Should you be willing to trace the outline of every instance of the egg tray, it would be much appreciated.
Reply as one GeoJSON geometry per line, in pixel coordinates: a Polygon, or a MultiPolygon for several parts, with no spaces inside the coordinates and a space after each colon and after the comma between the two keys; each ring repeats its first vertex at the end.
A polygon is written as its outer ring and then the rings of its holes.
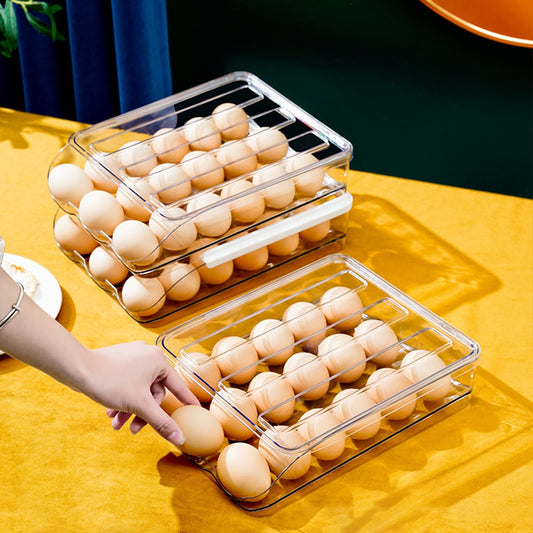
{"type": "MultiPolygon", "coordinates": [[[[62,211],[69,216],[100,245],[112,253],[131,275],[147,278],[158,276],[163,270],[181,262],[187,263],[194,248],[201,248],[204,265],[213,268],[294,235],[308,235],[320,224],[330,224],[331,230],[325,235],[311,236],[311,240],[293,249],[281,260],[272,257],[259,269],[251,269],[250,276],[255,276],[257,272],[316,248],[319,241],[326,243],[345,235],[346,217],[352,206],[352,197],[347,191],[348,166],[352,156],[352,147],[350,143],[255,76],[245,72],[236,72],[73,133],[49,167],[48,176],[51,195],[62,211]],[[185,181],[192,185],[189,194],[169,200],[168,194],[183,184],[171,184],[137,169],[144,164],[156,164],[156,170],[178,149],[198,152],[198,145],[211,137],[204,132],[190,133],[182,144],[161,147],[157,142],[168,132],[179,134],[185,132],[191,119],[198,117],[213,123],[220,112],[216,110],[219,105],[229,103],[243,111],[245,118],[237,126],[245,124],[249,134],[236,140],[224,140],[224,134],[231,126],[218,128],[216,134],[222,137],[221,145],[207,149],[199,159],[210,157],[216,161],[216,170],[225,173],[223,181],[204,188],[195,187],[196,180],[209,174],[189,175],[185,181]],[[122,204],[126,220],[137,220],[159,231],[156,242],[137,256],[131,258],[117,248],[112,230],[100,230],[82,216],[79,199],[62,198],[50,183],[53,172],[68,165],[74,165],[89,175],[94,189],[111,193],[122,204]],[[286,145],[286,154],[257,162],[257,167],[227,176],[228,166],[248,160],[243,156],[229,164],[221,160],[220,151],[232,143],[246,143],[254,160],[265,156],[265,145],[257,146],[257,138],[265,133],[282,134],[282,140],[271,141],[266,148],[275,149],[286,145]],[[289,202],[269,205],[267,199],[273,189],[306,180],[315,175],[313,189],[297,185],[289,202]],[[201,203],[213,196],[218,199],[216,208],[232,211],[230,227],[220,224],[220,232],[212,228],[201,230],[200,220],[212,221],[216,214],[215,206],[201,203]],[[236,214],[237,209],[258,196],[266,200],[264,212],[250,220],[236,214]],[[273,178],[263,182],[252,180],[260,172],[274,172],[273,178]],[[184,236],[194,225],[197,239],[186,241],[184,236]],[[138,156],[125,158],[134,147],[138,156]],[[295,163],[305,157],[305,164],[295,163]]],[[[60,244],[67,256],[86,264],[88,253],[69,245],[60,244]]],[[[131,313],[141,322],[157,319],[166,312],[145,313],[137,309],[131,313]]],[[[183,166],[185,162],[170,164],[173,170],[183,166]]],[[[217,293],[219,287],[209,287],[217,293]]]]}
{"type": "MultiPolygon", "coordinates": [[[[157,341],[181,374],[211,398],[216,398],[229,415],[250,429],[252,436],[246,441],[256,447],[261,440],[271,452],[284,455],[287,467],[273,476],[271,486],[265,493],[243,498],[234,497],[220,482],[217,472],[218,453],[210,457],[186,457],[210,476],[236,505],[247,511],[261,512],[270,510],[331,478],[331,476],[370,458],[427,426],[468,405],[480,352],[477,343],[352,258],[342,254],[329,254],[239,296],[160,335],[157,341]],[[257,323],[268,318],[281,319],[286,309],[295,302],[310,302],[321,308],[320,299],[327,290],[334,287],[345,287],[360,297],[362,308],[355,310],[353,316],[359,315],[362,322],[374,319],[382,321],[382,327],[391,327],[397,340],[374,353],[367,353],[362,374],[352,383],[340,382],[341,372],[333,373],[319,383],[259,413],[256,423],[229,399],[228,390],[241,389],[245,397],[258,393],[247,390],[248,383],[234,384],[234,377],[253,368],[255,374],[266,371],[278,372],[280,381],[287,378],[282,367],[268,365],[268,357],[224,377],[217,384],[209,383],[202,378],[201,366],[192,365],[191,355],[195,351],[218,359],[225,354],[212,355],[213,348],[222,338],[235,335],[250,343],[250,332],[257,323]],[[286,431],[301,431],[307,411],[319,409],[308,415],[308,420],[325,412],[334,413],[342,401],[337,394],[346,389],[355,389],[354,394],[368,394],[376,384],[366,383],[372,375],[384,365],[375,363],[379,356],[392,348],[398,351],[396,359],[387,365],[395,375],[405,374],[411,366],[402,362],[407,355],[417,350],[425,350],[428,358],[438,355],[443,365],[370,406],[296,445],[284,445],[283,433],[272,433],[278,425],[269,421],[268,412],[294,401],[292,413],[282,424],[286,431]],[[284,474],[304,456],[311,453],[311,466],[304,475],[295,479],[284,479],[284,474]],[[341,454],[329,460],[320,459],[320,450],[344,441],[341,454]],[[310,390],[327,383],[327,391],[322,397],[312,400],[303,399],[310,390]],[[376,417],[380,427],[372,436],[361,434],[362,429],[376,423],[376,417]],[[445,396],[436,398],[435,393],[445,380],[450,384],[445,396]],[[416,397],[411,414],[398,416],[402,408],[416,397]]],[[[296,341],[292,346],[295,352],[304,351],[316,353],[308,344],[312,336],[296,341]]],[[[341,332],[338,320],[317,332],[329,336],[341,332]]],[[[234,442],[227,438],[224,446],[234,442]]],[[[352,335],[353,329],[342,332],[352,335]]],[[[366,333],[356,339],[362,341],[366,333]]],[[[209,407],[210,399],[203,405],[209,407]]]]}
{"type": "MultiPolygon", "coordinates": [[[[159,163],[158,159],[167,153],[150,148],[150,154],[143,159],[130,161],[129,165],[117,162],[127,143],[132,142],[138,147],[152,147],[154,139],[163,128],[172,128],[178,132],[183,131],[188,120],[198,116],[212,121],[214,109],[220,104],[230,102],[246,112],[249,131],[246,141],[257,135],[260,128],[283,133],[288,145],[287,153],[281,160],[258,164],[257,170],[283,169],[299,155],[313,155],[313,162],[301,168],[283,171],[277,178],[221,199],[220,204],[228,205],[237,200],[244,201],[257,194],[264,194],[269,186],[287,182],[317,170],[323,171],[323,179],[319,189],[309,194],[296,190],[293,201],[283,207],[266,209],[265,214],[250,222],[233,219],[231,228],[222,235],[213,236],[214,240],[226,239],[282,218],[287,218],[314,206],[317,200],[322,204],[342,196],[329,219],[333,218],[339,210],[346,212],[350,209],[350,203],[345,194],[349,162],[352,156],[352,147],[350,143],[250,73],[236,72],[79,131],[73,134],[49,167],[48,176],[59,164],[70,163],[82,167],[90,165],[104,182],[121,189],[132,203],[150,216],[154,214],[162,220],[175,222],[178,228],[213,209],[205,206],[175,217],[168,208],[186,208],[189,203],[212,193],[220,194],[238,182],[250,181],[256,170],[225,178],[223,182],[201,190],[192,186],[191,194],[169,203],[162,202],[159,196],[163,192],[173,188],[169,186],[156,189],[148,174],[139,177],[128,175],[128,169],[149,160],[159,163]],[[149,191],[144,187],[150,181],[149,191]]],[[[169,252],[161,241],[160,246],[161,258],[144,265],[144,256],[135,260],[119,257],[132,273],[149,275],[153,270],[171,261],[179,260],[179,251],[169,252]]],[[[65,212],[78,216],[78,204],[61,200],[51,192],[52,197],[65,212]]],[[[99,242],[111,244],[110,234],[85,227],[99,242]]],[[[204,137],[192,138],[182,145],[191,150],[194,143],[202,141],[204,137]]],[[[220,148],[212,148],[206,155],[216,155],[220,148]]],[[[313,221],[302,222],[300,228],[310,227],[313,221]]],[[[260,148],[252,150],[254,156],[261,153],[260,148]]],[[[218,168],[228,168],[222,162],[218,162],[218,168]]],[[[222,141],[221,149],[228,141],[222,141]]],[[[187,182],[195,179],[189,176],[187,182]]]]}

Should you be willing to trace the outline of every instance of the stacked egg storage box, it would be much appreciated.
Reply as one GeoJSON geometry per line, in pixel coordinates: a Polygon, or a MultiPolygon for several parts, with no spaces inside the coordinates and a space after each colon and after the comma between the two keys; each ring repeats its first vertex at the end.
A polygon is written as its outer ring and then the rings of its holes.
{"type": "MultiPolygon", "coordinates": [[[[101,288],[109,292],[136,321],[150,322],[173,314],[215,294],[242,294],[162,334],[157,340],[199,399],[223,420],[226,439],[219,456],[189,458],[210,475],[239,507],[252,511],[268,509],[329,474],[405,436],[464,405],[469,399],[479,348],[476,343],[348,256],[328,253],[342,246],[352,201],[346,185],[352,145],[250,73],[234,73],[75,133],[53,162],[48,175],[50,193],[59,205],[53,227],[59,249],[80,265],[101,288]],[[234,471],[225,451],[235,444],[248,446],[267,459],[270,471],[266,488],[245,493],[223,481],[234,471]],[[259,286],[249,291],[241,283],[254,277],[259,286]]],[[[253,482],[256,472],[244,472],[253,482]]]]}
{"type": "Polygon", "coordinates": [[[141,322],[155,321],[283,263],[335,242],[341,246],[346,230],[346,215],[353,201],[346,189],[348,166],[353,151],[349,143],[250,73],[234,73],[77,132],[53,161],[48,174],[49,191],[60,207],[53,225],[57,244],[70,259],[79,263],[100,287],[109,292],[133,318],[141,322]]]}
{"type": "Polygon", "coordinates": [[[234,502],[245,510],[254,511],[269,509],[325,476],[399,440],[466,405],[469,400],[480,349],[475,342],[350,257],[340,254],[330,254],[232,300],[161,335],[158,340],[185,379],[203,402],[222,422],[227,437],[222,451],[209,457],[190,457],[192,461],[209,473],[234,502]],[[253,446],[267,461],[272,475],[265,482],[234,484],[239,477],[259,478],[262,474],[243,464],[251,454],[229,453],[230,446],[253,446]]]}

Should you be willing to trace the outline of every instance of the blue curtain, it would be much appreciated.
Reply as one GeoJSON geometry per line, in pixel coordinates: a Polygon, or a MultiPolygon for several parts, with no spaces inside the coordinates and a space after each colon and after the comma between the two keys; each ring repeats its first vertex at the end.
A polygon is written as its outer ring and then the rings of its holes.
{"type": "Polygon", "coordinates": [[[0,105],[34,113],[72,119],[88,123],[95,123],[172,94],[172,81],[168,38],[166,0],[64,0],[64,9],[56,15],[59,28],[66,37],[66,41],[53,41],[35,31],[27,22],[21,9],[16,5],[19,40],[18,57],[0,58],[0,105]]]}

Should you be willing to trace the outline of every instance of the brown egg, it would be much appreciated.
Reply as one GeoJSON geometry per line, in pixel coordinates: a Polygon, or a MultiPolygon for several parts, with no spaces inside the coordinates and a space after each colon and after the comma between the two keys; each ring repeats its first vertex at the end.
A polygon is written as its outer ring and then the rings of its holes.
{"type": "Polygon", "coordinates": [[[123,209],[127,217],[135,219],[144,222],[148,221],[153,211],[150,206],[151,199],[155,192],[149,180],[143,179],[131,184],[122,183],[118,188],[116,193],[116,197],[123,209]]]}
{"type": "Polygon", "coordinates": [[[282,321],[275,319],[264,319],[256,324],[253,328],[250,334],[250,339],[256,350],[260,358],[264,360],[268,364],[272,366],[283,364],[294,352],[294,337],[289,327],[282,321]]]}
{"type": "Polygon", "coordinates": [[[171,417],[177,422],[184,436],[184,443],[180,447],[181,451],[189,455],[203,457],[208,457],[219,451],[224,442],[224,434],[222,426],[213,414],[204,407],[196,405],[184,405],[172,413],[171,417]]]}
{"type": "Polygon", "coordinates": [[[329,388],[329,373],[327,368],[323,362],[315,355],[307,352],[299,352],[292,355],[286,362],[283,368],[283,372],[295,392],[300,395],[303,400],[316,400],[322,398],[327,392],[329,388]]]}
{"type": "Polygon", "coordinates": [[[59,203],[69,203],[77,207],[82,197],[87,193],[94,189],[93,183],[91,179],[82,168],[70,163],[64,163],[56,166],[50,170],[48,177],[48,185],[50,193],[59,203]]]}
{"type": "Polygon", "coordinates": [[[89,159],[85,162],[84,169],[86,173],[92,181],[95,188],[101,190],[114,194],[117,190],[119,183],[110,174],[110,173],[119,178],[121,164],[119,160],[112,155],[107,155],[102,158],[101,162],[89,159]]]}
{"type": "Polygon", "coordinates": [[[349,330],[354,328],[360,323],[361,319],[363,306],[360,297],[355,291],[343,286],[329,288],[320,299],[319,306],[326,318],[328,323],[332,325],[337,329],[343,331],[349,330]]]}
{"type": "Polygon", "coordinates": [[[163,203],[168,204],[176,202],[189,196],[192,191],[192,185],[188,175],[185,172],[181,165],[177,165],[169,163],[164,163],[158,165],[152,169],[149,175],[149,182],[152,189],[163,203]]]}
{"type": "Polygon", "coordinates": [[[267,246],[269,253],[274,256],[280,257],[289,255],[295,251],[298,247],[300,242],[300,238],[298,233],[294,233],[296,234],[291,235],[273,243],[267,246]]]}
{"type": "Polygon", "coordinates": [[[318,346],[317,354],[328,369],[331,376],[341,383],[350,383],[355,381],[363,374],[366,364],[366,354],[362,346],[350,335],[342,333],[337,333],[326,337],[318,346]]]}
{"type": "Polygon", "coordinates": [[[118,224],[124,220],[125,215],[122,207],[114,195],[108,192],[99,190],[93,190],[84,195],[80,202],[78,212],[79,218],[88,229],[94,231],[101,231],[110,236],[118,224]]]}
{"type": "Polygon", "coordinates": [[[346,430],[347,435],[356,440],[365,440],[374,437],[380,429],[381,419],[381,412],[370,413],[362,418],[358,419],[361,415],[374,407],[376,403],[366,391],[357,389],[344,389],[335,396],[331,405],[333,406],[332,412],[340,422],[344,422],[350,419],[354,419],[353,424],[350,424],[346,430]]]}
{"type": "Polygon", "coordinates": [[[285,166],[287,172],[298,172],[293,178],[295,183],[296,191],[301,194],[309,196],[315,195],[322,187],[324,179],[324,166],[317,166],[320,162],[312,153],[298,153],[286,159],[285,166]]]}
{"type": "Polygon", "coordinates": [[[82,255],[90,254],[99,244],[82,225],[79,220],[68,214],[64,214],[58,218],[55,222],[53,231],[55,239],[62,248],[67,251],[75,251],[82,255]]]}
{"type": "Polygon", "coordinates": [[[112,245],[116,254],[125,261],[135,263],[136,265],[145,266],[154,262],[159,258],[160,250],[158,239],[151,229],[144,223],[137,220],[125,220],[118,225],[113,232],[112,241],[112,245]]]}
{"type": "Polygon", "coordinates": [[[221,146],[219,150],[215,153],[218,162],[223,166],[225,175],[228,180],[257,170],[257,159],[252,149],[243,141],[228,141],[221,146]]]}
{"type": "Polygon", "coordinates": [[[328,234],[330,229],[330,220],[325,221],[320,223],[307,229],[300,231],[299,236],[304,240],[308,242],[315,243],[320,241],[325,238],[328,234]]]}
{"type": "Polygon", "coordinates": [[[265,203],[262,194],[254,190],[254,185],[250,182],[246,180],[241,180],[228,183],[221,191],[221,199],[232,198],[228,204],[234,221],[241,223],[250,223],[256,221],[265,212],[265,203]]]}
{"type": "Polygon", "coordinates": [[[387,324],[380,320],[374,319],[367,319],[360,323],[354,330],[354,338],[359,341],[367,354],[375,364],[383,366],[392,364],[398,356],[400,347],[398,343],[398,339],[394,331],[389,324],[387,324]]]}
{"type": "Polygon", "coordinates": [[[266,166],[259,169],[254,175],[252,181],[255,186],[272,182],[273,183],[260,191],[264,199],[266,206],[275,209],[282,209],[290,205],[294,199],[295,195],[295,187],[293,179],[283,178],[287,174],[281,165],[275,165],[273,166],[266,166]]]}
{"type": "Polygon", "coordinates": [[[319,343],[325,338],[327,325],[325,317],[317,306],[310,302],[295,302],[288,307],[283,314],[282,320],[286,323],[291,330],[295,339],[302,342],[302,346],[308,350],[315,350],[319,343]]]}
{"type": "Polygon", "coordinates": [[[203,283],[218,285],[224,283],[230,279],[233,273],[234,267],[233,261],[231,260],[214,267],[209,267],[205,265],[203,260],[202,255],[205,250],[204,247],[209,246],[214,247],[218,245],[212,244],[215,239],[206,238],[202,238],[195,241],[195,242],[187,251],[187,253],[193,252],[189,257],[189,263],[196,268],[203,283]],[[195,252],[194,250],[199,250],[195,252]]]}
{"type": "Polygon", "coordinates": [[[258,162],[262,164],[267,164],[275,162],[283,158],[287,154],[289,146],[287,139],[283,132],[274,128],[263,127],[251,134],[250,134],[246,140],[247,143],[256,154],[258,162]]]}
{"type": "Polygon", "coordinates": [[[126,143],[120,147],[118,154],[119,159],[124,167],[125,172],[130,176],[135,177],[141,177],[146,175],[159,163],[153,152],[149,144],[132,141],[126,143]]]}
{"type": "Polygon", "coordinates": [[[190,150],[196,150],[209,151],[218,148],[221,143],[221,138],[220,133],[213,122],[210,118],[195,117],[188,120],[185,124],[183,129],[183,133],[185,137],[190,144],[190,150]]]}
{"type": "Polygon", "coordinates": [[[272,482],[268,462],[253,445],[243,442],[236,442],[224,447],[217,460],[217,477],[222,485],[233,497],[252,502],[260,501],[268,495],[272,482]]]}
{"type": "Polygon", "coordinates": [[[125,280],[128,275],[129,271],[118,259],[113,252],[102,246],[98,246],[91,253],[87,264],[89,271],[94,278],[99,281],[103,281],[105,280],[114,285],[118,284],[125,280]]]}
{"type": "Polygon", "coordinates": [[[248,390],[262,417],[272,423],[279,424],[288,420],[294,412],[295,403],[294,390],[284,375],[270,371],[264,371],[255,375],[249,384],[248,390]]]}
{"type": "Polygon", "coordinates": [[[257,424],[257,410],[254,402],[244,391],[234,388],[227,388],[219,391],[211,403],[209,409],[212,414],[218,419],[222,426],[225,434],[229,439],[234,440],[243,441],[251,438],[254,434],[253,426],[257,424]]]}
{"type": "Polygon", "coordinates": [[[186,208],[187,213],[194,213],[192,220],[193,220],[199,233],[207,237],[217,237],[227,232],[231,226],[232,220],[232,216],[229,206],[221,200],[220,196],[214,193],[202,193],[192,198],[186,208]]]}
{"type": "MultiPolygon", "coordinates": [[[[447,366],[444,362],[436,353],[421,349],[411,351],[406,354],[401,363],[401,366],[412,383],[418,382],[431,376],[447,366]]],[[[417,392],[418,396],[429,401],[437,401],[442,399],[447,395],[451,388],[451,375],[449,374],[434,381],[417,392]]]]}
{"type": "MultiPolygon", "coordinates": [[[[403,371],[395,370],[391,368],[382,368],[373,372],[369,377],[366,385],[368,394],[376,403],[384,401],[394,395],[400,394],[412,385],[410,381],[403,371]]],[[[404,419],[412,414],[416,406],[416,394],[412,393],[388,406],[383,408],[383,415],[388,418],[394,420],[399,420],[404,419]]]]}
{"type": "Polygon", "coordinates": [[[224,141],[240,139],[244,137],[248,134],[249,127],[248,116],[242,107],[232,103],[222,103],[215,108],[212,115],[213,120],[216,126],[220,131],[222,138],[224,141]]]}
{"type": "Polygon", "coordinates": [[[173,262],[166,266],[158,278],[165,289],[167,298],[176,301],[185,301],[194,297],[200,289],[201,281],[199,274],[193,266],[189,264],[177,262],[173,262]]]}
{"type": "Polygon", "coordinates": [[[301,417],[299,423],[298,430],[308,443],[317,438],[315,446],[310,451],[317,459],[326,461],[335,459],[341,456],[346,446],[346,432],[337,428],[340,424],[339,421],[330,411],[318,408],[314,408],[304,413],[301,417]]]}
{"type": "Polygon", "coordinates": [[[195,242],[197,235],[196,225],[187,217],[187,213],[182,209],[176,206],[172,206],[154,212],[150,218],[148,225],[160,242],[161,246],[167,250],[176,251],[185,249],[190,246],[195,242]]]}
{"type": "Polygon", "coordinates": [[[160,405],[163,410],[170,416],[174,411],[183,405],[168,389],[165,389],[165,395],[160,405]]]}
{"type": "Polygon", "coordinates": [[[214,345],[211,356],[215,358],[222,375],[227,378],[230,382],[237,384],[243,384],[249,382],[255,374],[257,370],[258,355],[251,342],[241,337],[232,335],[221,339],[214,345]]]}
{"type": "Polygon", "coordinates": [[[159,163],[170,163],[175,164],[180,162],[189,151],[189,146],[186,139],[181,131],[171,128],[160,128],[154,135],[150,143],[152,149],[159,163]]]}
{"type": "Polygon", "coordinates": [[[277,426],[274,428],[268,428],[260,438],[258,446],[259,451],[269,464],[270,469],[274,474],[282,479],[298,479],[305,475],[309,470],[311,466],[311,454],[305,450],[305,439],[296,429],[285,426],[277,426]]]}
{"type": "Polygon", "coordinates": [[[182,165],[185,172],[191,179],[193,187],[199,190],[204,190],[223,183],[225,177],[223,168],[212,153],[196,150],[188,153],[182,160],[182,165]]]}
{"type": "Polygon", "coordinates": [[[162,308],[165,302],[165,291],[163,286],[157,278],[143,278],[132,275],[126,279],[122,288],[121,295],[123,304],[127,310],[142,317],[153,315],[162,308]]]}
{"type": "Polygon", "coordinates": [[[183,365],[188,369],[183,368],[181,364],[176,363],[175,368],[191,392],[197,397],[200,402],[207,402],[211,401],[215,391],[219,391],[219,382],[222,380],[219,368],[214,359],[207,355],[199,352],[187,352],[182,358],[183,365]]]}
{"type": "Polygon", "coordinates": [[[269,256],[267,247],[264,246],[257,249],[237,257],[233,260],[234,266],[242,270],[247,271],[256,271],[261,269],[267,264],[269,256]]]}

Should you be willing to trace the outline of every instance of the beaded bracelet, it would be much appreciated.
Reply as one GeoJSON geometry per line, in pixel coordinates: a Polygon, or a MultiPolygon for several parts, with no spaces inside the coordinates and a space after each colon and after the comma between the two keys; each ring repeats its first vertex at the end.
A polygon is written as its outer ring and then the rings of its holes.
{"type": "Polygon", "coordinates": [[[19,282],[16,283],[19,285],[20,290],[18,298],[15,304],[12,305],[12,308],[7,314],[0,322],[0,329],[8,323],[20,310],[20,304],[23,297],[24,291],[24,286],[19,282]]]}

